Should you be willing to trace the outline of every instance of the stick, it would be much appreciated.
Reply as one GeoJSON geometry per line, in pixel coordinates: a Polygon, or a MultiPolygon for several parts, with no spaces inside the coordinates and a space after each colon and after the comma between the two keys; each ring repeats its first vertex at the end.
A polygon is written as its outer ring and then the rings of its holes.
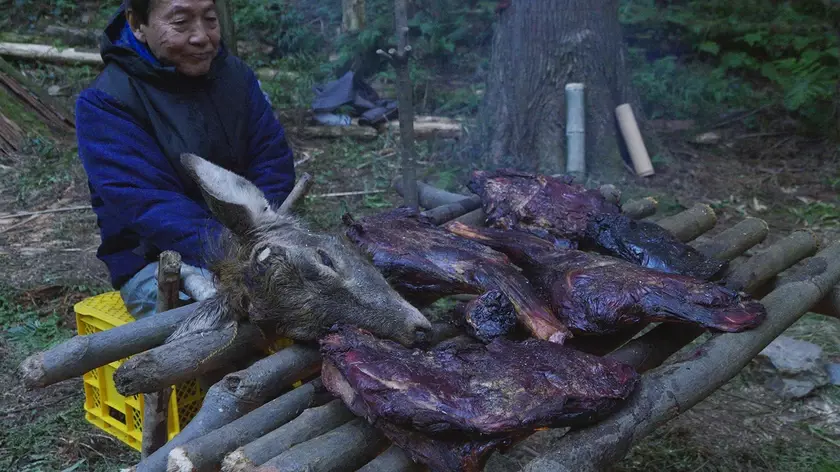
{"type": "Polygon", "coordinates": [[[720,233],[716,238],[708,242],[692,244],[698,251],[707,256],[714,254],[715,259],[725,261],[731,261],[748,249],[763,241],[769,231],[767,223],[763,220],[756,218],[748,217],[736,225],[720,233]]]}
{"type": "Polygon", "coordinates": [[[48,350],[32,354],[20,364],[20,370],[24,385],[28,388],[43,387],[65,380],[80,376],[89,371],[109,363],[120,360],[160,345],[172,334],[179,323],[192,315],[198,305],[194,303],[93,334],[76,336],[48,350]]]}
{"type": "Polygon", "coordinates": [[[690,208],[675,215],[664,218],[655,223],[673,234],[678,239],[683,242],[690,241],[700,235],[713,228],[717,220],[714,210],[707,204],[698,203],[690,208]]]}
{"type": "Polygon", "coordinates": [[[787,269],[798,261],[814,254],[818,248],[818,242],[814,234],[809,231],[797,231],[760,253],[753,256],[732,271],[727,277],[726,287],[752,292],[772,277],[787,269]]]}
{"type": "Polygon", "coordinates": [[[327,472],[352,471],[361,467],[373,458],[387,446],[387,440],[381,432],[361,418],[357,418],[325,434],[295,446],[269,461],[256,470],[260,472],[327,472]]]}
{"type": "Polygon", "coordinates": [[[300,177],[290,193],[281,205],[278,212],[285,213],[291,213],[292,207],[305,196],[311,188],[314,183],[312,176],[308,173],[303,173],[300,177]]]}
{"type": "Polygon", "coordinates": [[[297,417],[304,410],[324,403],[332,398],[324,388],[319,378],[307,384],[307,388],[296,388],[240,417],[216,430],[195,439],[174,449],[169,453],[167,471],[172,472],[185,472],[218,470],[222,460],[227,452],[255,440],[297,417]]]}
{"type": "Polygon", "coordinates": [[[421,472],[425,467],[412,461],[402,449],[393,445],[384,452],[358,470],[357,472],[421,472]]]}
{"type": "Polygon", "coordinates": [[[66,212],[70,211],[91,210],[91,206],[87,205],[83,205],[81,206],[77,206],[60,208],[43,210],[30,212],[23,212],[11,214],[6,214],[0,215],[0,220],[24,217],[35,216],[52,213],[66,212]]]}
{"type": "Polygon", "coordinates": [[[656,214],[658,203],[653,197],[646,197],[636,200],[631,200],[623,204],[621,208],[622,212],[632,219],[638,220],[656,214]]]}
{"type": "Polygon", "coordinates": [[[293,345],[259,360],[246,369],[226,375],[223,379],[212,386],[208,391],[197,414],[181,432],[157,451],[127,471],[146,472],[157,472],[166,469],[169,452],[175,448],[222,426],[251,411],[269,399],[276,397],[294,382],[317,373],[320,367],[320,356],[317,349],[300,345],[293,345]]]}
{"type": "MultiPolygon", "coordinates": [[[[168,406],[171,393],[171,387],[166,387],[160,391],[143,394],[143,409],[144,413],[143,422],[141,448],[141,458],[145,458],[161,447],[168,439],[167,423],[168,415],[168,406]]],[[[180,254],[174,251],[164,251],[160,254],[157,275],[157,298],[156,315],[176,307],[179,301],[181,258],[180,254]]]]}
{"type": "Polygon", "coordinates": [[[237,449],[226,456],[222,464],[222,472],[248,472],[297,445],[328,432],[346,423],[356,417],[346,407],[340,399],[335,399],[325,405],[307,409],[296,418],[271,432],[237,449]]]}
{"type": "Polygon", "coordinates": [[[71,48],[60,50],[54,47],[46,45],[0,42],[0,56],[6,56],[24,59],[32,59],[42,61],[60,63],[64,64],[69,63],[73,63],[91,65],[103,65],[100,53],[81,52],[71,48]]]}
{"type": "Polygon", "coordinates": [[[232,327],[187,336],[136,355],[125,362],[114,372],[113,378],[116,389],[121,395],[127,396],[158,391],[168,386],[175,385],[212,371],[248,354],[266,348],[269,342],[255,326],[243,322],[235,331],[232,327]]]}
{"type": "Polygon", "coordinates": [[[819,301],[840,279],[840,244],[835,244],[819,252],[813,259],[819,260],[824,270],[808,279],[789,283],[779,287],[761,300],[768,310],[768,318],[762,325],[750,331],[724,334],[714,337],[695,350],[692,360],[675,365],[663,366],[642,377],[640,384],[627,405],[617,413],[596,425],[569,433],[551,452],[531,462],[523,470],[530,472],[599,471],[623,457],[631,446],[652,432],[659,426],[691,408],[733,377],[758,353],[819,301]]]}
{"type": "Polygon", "coordinates": [[[311,195],[310,198],[326,198],[339,197],[350,196],[365,195],[378,194],[388,192],[385,190],[368,190],[364,191],[355,191],[341,192],[311,195]]]}
{"type": "Polygon", "coordinates": [[[439,225],[464,215],[481,207],[481,200],[476,196],[465,198],[456,202],[443,205],[427,210],[421,213],[422,215],[430,218],[434,224],[439,225]]]}

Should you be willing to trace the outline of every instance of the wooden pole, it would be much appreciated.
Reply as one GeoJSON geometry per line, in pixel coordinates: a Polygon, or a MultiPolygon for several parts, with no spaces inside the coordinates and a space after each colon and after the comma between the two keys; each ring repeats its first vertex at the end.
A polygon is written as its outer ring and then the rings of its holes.
{"type": "Polygon", "coordinates": [[[418,209],[418,199],[415,164],[416,158],[414,144],[414,119],[413,90],[409,68],[409,60],[411,53],[411,48],[408,43],[408,16],[406,0],[395,0],[395,26],[398,45],[397,49],[390,49],[387,54],[381,49],[376,52],[389,59],[397,74],[398,85],[397,89],[399,114],[403,185],[405,190],[404,199],[405,206],[418,209]]]}
{"type": "MultiPolygon", "coordinates": [[[[197,414],[181,432],[153,454],[135,466],[125,470],[140,472],[155,472],[166,470],[169,452],[175,448],[225,425],[260,406],[268,400],[276,397],[295,382],[309,377],[319,372],[321,359],[317,348],[293,345],[260,360],[243,370],[228,374],[209,389],[197,414]]],[[[304,388],[311,385],[315,394],[314,385],[310,383],[298,388],[304,388]]]]}
{"type": "MultiPolygon", "coordinates": [[[[166,443],[168,439],[167,423],[169,402],[172,391],[172,387],[168,386],[159,391],[143,394],[143,423],[141,447],[141,458],[147,457],[166,443]]],[[[157,278],[157,301],[155,315],[165,312],[176,307],[179,301],[181,258],[180,254],[174,251],[164,251],[159,255],[157,278]]]]}
{"type": "Polygon", "coordinates": [[[238,49],[235,31],[234,12],[234,8],[231,1],[227,0],[216,0],[215,2],[222,32],[222,41],[232,55],[238,55],[238,49]]]}
{"type": "Polygon", "coordinates": [[[20,370],[24,385],[28,388],[43,387],[65,380],[80,376],[93,369],[134,355],[160,345],[173,333],[178,324],[191,316],[199,304],[194,303],[96,333],[76,336],[48,350],[33,354],[21,363],[20,370]]]}

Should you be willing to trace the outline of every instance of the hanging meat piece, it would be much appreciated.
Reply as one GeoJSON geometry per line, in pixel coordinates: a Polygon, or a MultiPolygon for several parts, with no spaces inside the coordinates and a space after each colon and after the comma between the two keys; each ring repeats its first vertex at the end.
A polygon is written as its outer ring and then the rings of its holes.
{"type": "Polygon", "coordinates": [[[518,343],[501,337],[488,344],[456,345],[448,348],[425,351],[405,348],[392,341],[378,338],[356,327],[341,327],[321,339],[322,378],[328,389],[342,400],[356,415],[364,417],[375,426],[380,420],[414,432],[433,435],[437,438],[486,438],[526,433],[542,427],[579,426],[593,423],[612,413],[631,393],[639,378],[633,367],[611,360],[584,353],[562,345],[532,338],[518,343]]]}
{"type": "Polygon", "coordinates": [[[570,177],[554,177],[505,169],[493,172],[475,171],[468,187],[482,199],[488,226],[503,229],[519,229],[551,241],[557,246],[570,246],[569,240],[585,249],[594,249],[645,267],[668,273],[688,275],[708,280],[721,273],[727,263],[705,256],[690,246],[678,240],[670,233],[654,223],[633,220],[622,213],[617,205],[604,199],[598,190],[588,189],[578,184],[573,184],[570,177]]]}
{"type": "Polygon", "coordinates": [[[403,207],[355,220],[348,214],[343,217],[347,237],[369,256],[393,287],[411,303],[422,306],[448,295],[461,294],[480,294],[495,289],[506,296],[515,309],[519,322],[538,339],[561,343],[570,335],[569,331],[551,312],[547,305],[532,289],[529,282],[505,255],[486,246],[458,236],[440,228],[411,208],[403,207]]]}
{"type": "Polygon", "coordinates": [[[479,242],[506,254],[520,267],[542,297],[550,303],[554,312],[574,333],[597,334],[613,333],[624,327],[644,320],[692,323],[714,330],[729,332],[737,332],[756,327],[766,318],[766,309],[762,304],[744,295],[714,283],[687,276],[665,273],[641,267],[612,257],[570,249],[559,249],[549,242],[522,231],[472,227],[453,221],[445,227],[455,234],[479,242]]]}

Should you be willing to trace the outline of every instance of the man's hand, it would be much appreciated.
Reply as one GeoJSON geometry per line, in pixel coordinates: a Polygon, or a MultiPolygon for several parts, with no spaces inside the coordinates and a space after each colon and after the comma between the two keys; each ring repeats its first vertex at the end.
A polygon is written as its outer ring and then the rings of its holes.
{"type": "Polygon", "coordinates": [[[216,294],[216,288],[213,280],[214,274],[208,270],[195,267],[187,264],[183,264],[181,270],[181,283],[183,292],[195,301],[199,302],[216,294]]]}

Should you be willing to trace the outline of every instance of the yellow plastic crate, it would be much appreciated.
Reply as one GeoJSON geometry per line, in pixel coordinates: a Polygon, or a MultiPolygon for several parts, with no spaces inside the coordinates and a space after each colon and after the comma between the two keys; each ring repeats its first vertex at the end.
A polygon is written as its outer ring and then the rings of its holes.
{"type": "MultiPolygon", "coordinates": [[[[118,393],[113,382],[113,374],[126,358],[95,369],[83,375],[85,398],[85,417],[87,421],[140,452],[142,444],[143,400],[142,395],[126,397],[118,393]]],[[[134,321],[133,317],[129,314],[118,291],[112,291],[85,299],[74,305],[78,335],[84,335],[102,331],[134,321]]],[[[169,404],[167,431],[169,440],[179,433],[199,411],[205,394],[197,380],[191,380],[174,386],[169,404]]],[[[271,354],[292,345],[292,339],[283,338],[276,341],[268,348],[266,354],[271,354]]],[[[293,384],[294,389],[301,386],[303,382],[299,381],[293,384]]]]}
{"type": "MultiPolygon", "coordinates": [[[[122,359],[95,369],[83,375],[85,398],[85,417],[87,421],[140,452],[142,441],[143,405],[143,395],[127,397],[118,394],[113,381],[113,373],[126,359],[122,359]]],[[[85,299],[74,306],[78,334],[84,335],[102,331],[134,321],[133,317],[129,314],[118,291],[112,291],[85,299]]],[[[174,387],[170,398],[167,424],[168,438],[172,439],[195,416],[201,405],[205,394],[196,380],[190,380],[174,387]]]]}

